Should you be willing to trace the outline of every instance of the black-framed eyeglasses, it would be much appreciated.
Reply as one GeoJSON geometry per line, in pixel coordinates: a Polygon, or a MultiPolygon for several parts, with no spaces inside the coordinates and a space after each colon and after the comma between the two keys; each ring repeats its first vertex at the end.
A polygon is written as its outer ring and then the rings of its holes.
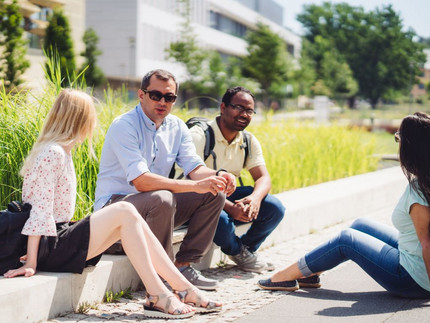
{"type": "Polygon", "coordinates": [[[398,131],[396,132],[395,132],[394,136],[395,142],[399,143],[400,141],[400,132],[398,131]]]}
{"type": "Polygon", "coordinates": [[[159,91],[155,90],[149,91],[144,89],[141,91],[148,94],[150,99],[157,102],[164,98],[167,103],[175,102],[175,101],[177,97],[176,95],[170,93],[164,94],[159,91]]]}
{"type": "Polygon", "coordinates": [[[240,114],[242,114],[244,111],[248,116],[252,116],[257,113],[256,112],[254,109],[247,109],[244,107],[240,105],[229,103],[228,105],[230,106],[240,114]]]}

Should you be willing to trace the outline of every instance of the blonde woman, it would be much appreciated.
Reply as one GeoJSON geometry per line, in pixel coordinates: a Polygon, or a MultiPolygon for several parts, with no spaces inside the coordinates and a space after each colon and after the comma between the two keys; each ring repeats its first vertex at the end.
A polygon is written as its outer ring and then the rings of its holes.
{"type": "Polygon", "coordinates": [[[81,273],[86,266],[97,264],[101,257],[101,253],[116,241],[121,239],[125,251],[144,284],[148,293],[144,312],[147,317],[173,318],[185,318],[194,315],[196,311],[201,312],[217,311],[221,309],[221,304],[207,300],[200,295],[198,290],[183,277],[170,260],[162,247],[133,205],[127,202],[119,202],[105,208],[75,223],[69,222],[74,214],[76,195],[76,177],[71,153],[73,147],[88,138],[91,150],[91,140],[96,121],[96,113],[92,97],[78,90],[64,89],[60,93],[46,118],[45,123],[38,138],[25,162],[21,171],[23,177],[22,200],[32,205],[30,216],[21,233],[28,236],[26,262],[22,267],[6,272],[4,276],[10,278],[21,275],[29,277],[36,273],[36,269],[46,271],[81,273]],[[162,282],[159,275],[165,279],[177,293],[176,297],[162,282]]]}

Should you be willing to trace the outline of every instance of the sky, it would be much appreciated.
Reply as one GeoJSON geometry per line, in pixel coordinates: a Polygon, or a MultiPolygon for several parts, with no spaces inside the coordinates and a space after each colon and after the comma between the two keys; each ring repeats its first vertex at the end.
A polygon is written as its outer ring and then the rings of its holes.
{"type": "MultiPolygon", "coordinates": [[[[362,6],[367,11],[374,10],[376,7],[381,8],[381,6],[391,4],[393,8],[400,16],[403,20],[403,26],[407,28],[412,27],[419,36],[426,38],[430,38],[430,0],[393,0],[389,1],[383,0],[346,0],[342,1],[334,0],[332,3],[346,2],[352,6],[362,6]]],[[[302,12],[303,5],[314,4],[321,5],[325,0],[274,0],[284,6],[284,25],[300,35],[302,35],[303,31],[300,24],[296,19],[297,15],[302,12]]]]}

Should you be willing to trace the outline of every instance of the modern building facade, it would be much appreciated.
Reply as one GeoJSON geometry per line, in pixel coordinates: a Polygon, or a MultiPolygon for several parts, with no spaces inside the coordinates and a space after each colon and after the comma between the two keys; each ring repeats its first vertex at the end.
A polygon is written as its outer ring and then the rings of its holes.
{"type": "Polygon", "coordinates": [[[85,31],[85,0],[17,0],[24,18],[24,27],[26,31],[26,36],[29,40],[27,53],[27,57],[30,62],[30,66],[23,75],[23,79],[26,81],[25,86],[34,89],[41,89],[46,82],[43,69],[45,62],[45,58],[42,48],[46,29],[48,25],[47,19],[54,9],[58,8],[62,8],[69,21],[71,28],[71,36],[73,40],[75,54],[77,58],[78,65],[83,61],[78,56],[84,49],[82,38],[85,31]]]}
{"type": "MultiPolygon", "coordinates": [[[[93,27],[100,38],[99,47],[103,53],[99,58],[98,63],[110,81],[117,80],[121,82],[126,81],[138,83],[143,75],[148,71],[155,68],[163,68],[173,72],[181,82],[187,77],[182,67],[177,63],[167,60],[165,51],[169,44],[180,39],[180,26],[185,20],[181,15],[179,0],[131,0],[125,1],[103,0],[87,0],[87,27],[93,27]]],[[[191,10],[190,16],[195,35],[200,46],[207,49],[217,50],[223,56],[235,56],[240,57],[247,54],[247,44],[244,38],[246,31],[256,27],[257,22],[262,21],[285,40],[286,47],[291,54],[297,58],[301,48],[301,39],[283,26],[283,7],[272,0],[190,0],[191,10]]]]}

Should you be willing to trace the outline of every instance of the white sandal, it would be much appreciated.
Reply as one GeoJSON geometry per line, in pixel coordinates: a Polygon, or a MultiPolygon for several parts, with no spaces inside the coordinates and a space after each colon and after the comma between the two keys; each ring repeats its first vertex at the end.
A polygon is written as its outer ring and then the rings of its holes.
{"type": "Polygon", "coordinates": [[[146,295],[149,305],[144,304],[144,314],[146,317],[153,318],[176,319],[188,318],[193,316],[197,311],[186,312],[188,313],[183,313],[184,308],[185,304],[180,305],[172,312],[174,313],[169,313],[169,308],[171,304],[171,298],[176,296],[164,293],[160,295],[146,295]],[[166,303],[163,308],[155,305],[160,301],[159,300],[166,298],[168,299],[166,303]]]}
{"type": "Polygon", "coordinates": [[[222,305],[217,306],[217,304],[213,301],[208,301],[205,307],[201,304],[202,298],[198,292],[198,290],[192,287],[191,287],[187,289],[182,291],[174,291],[175,293],[183,303],[193,306],[196,310],[197,313],[206,313],[217,312],[222,310],[222,305]],[[195,302],[186,302],[185,300],[187,296],[190,292],[194,292],[195,293],[197,297],[197,301],[195,302]]]}

